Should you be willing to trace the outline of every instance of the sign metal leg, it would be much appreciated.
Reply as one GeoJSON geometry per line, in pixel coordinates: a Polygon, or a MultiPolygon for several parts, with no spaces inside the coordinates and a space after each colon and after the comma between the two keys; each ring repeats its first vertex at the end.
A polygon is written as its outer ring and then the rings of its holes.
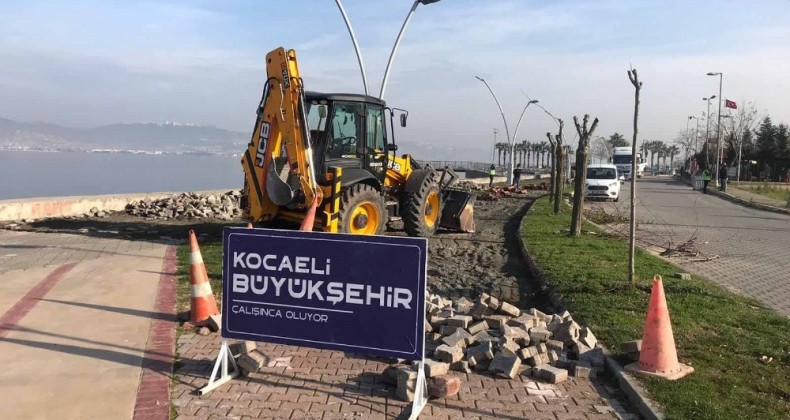
{"type": "Polygon", "coordinates": [[[229,348],[227,339],[223,339],[219,353],[207,385],[202,388],[198,391],[198,395],[204,395],[236,377],[240,375],[240,370],[229,348]],[[228,366],[229,364],[233,370],[229,371],[228,366]],[[219,377],[216,376],[219,372],[219,377]]]}
{"type": "Polygon", "coordinates": [[[412,404],[411,412],[409,420],[417,420],[422,410],[427,403],[428,395],[427,385],[424,368],[424,360],[421,360],[418,367],[417,378],[415,386],[414,397],[412,404]]]}

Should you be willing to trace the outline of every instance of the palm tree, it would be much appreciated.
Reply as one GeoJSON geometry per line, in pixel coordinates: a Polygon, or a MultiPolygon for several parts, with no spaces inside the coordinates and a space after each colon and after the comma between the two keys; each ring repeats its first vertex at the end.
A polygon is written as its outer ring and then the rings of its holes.
{"type": "Polygon", "coordinates": [[[521,146],[521,161],[522,167],[526,167],[526,165],[525,158],[528,152],[530,145],[530,143],[525,140],[523,140],[521,146]]]}
{"type": "Polygon", "coordinates": [[[541,167],[545,167],[545,156],[548,149],[548,143],[546,142],[542,142],[538,145],[540,146],[539,151],[540,155],[540,165],[541,167]]]}
{"type": "MultiPolygon", "coordinates": [[[[495,144],[495,147],[498,153],[498,157],[497,161],[500,167],[502,164],[502,158],[503,152],[506,153],[508,147],[507,143],[500,143],[502,142],[495,144]]],[[[507,155],[505,153],[505,160],[507,159],[507,155]]]]}
{"type": "Polygon", "coordinates": [[[672,146],[668,148],[668,152],[670,159],[670,168],[674,168],[674,157],[680,153],[680,149],[676,145],[672,145],[672,146]]]}

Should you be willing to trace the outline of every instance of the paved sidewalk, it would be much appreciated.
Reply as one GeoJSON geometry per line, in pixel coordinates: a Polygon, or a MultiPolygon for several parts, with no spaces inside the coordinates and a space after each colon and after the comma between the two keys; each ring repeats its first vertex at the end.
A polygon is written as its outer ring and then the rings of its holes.
{"type": "Polygon", "coordinates": [[[734,187],[728,187],[726,192],[738,198],[751,202],[773,206],[773,207],[786,208],[787,201],[782,201],[746,190],[734,187]]]}
{"type": "Polygon", "coordinates": [[[0,365],[4,367],[0,386],[0,417],[12,419],[96,419],[167,418],[169,374],[171,368],[174,331],[173,300],[163,299],[168,283],[167,271],[175,267],[175,247],[154,243],[71,235],[0,231],[0,365]]]}
{"type": "MultiPolygon", "coordinates": [[[[240,419],[385,419],[408,418],[407,403],[396,398],[394,386],[385,384],[380,373],[389,365],[376,359],[333,351],[258,342],[258,349],[273,362],[286,363],[288,367],[268,367],[250,377],[239,377],[202,397],[196,396],[195,391],[207,383],[220,343],[219,335],[200,336],[186,331],[178,340],[178,351],[181,358],[177,365],[173,403],[181,420],[240,419]]],[[[571,378],[566,382],[552,385],[522,377],[513,380],[499,379],[487,375],[454,373],[462,376],[461,394],[444,399],[431,400],[419,419],[551,419],[597,419],[634,418],[615,397],[620,393],[596,380],[571,378]]]]}
{"type": "MultiPolygon", "coordinates": [[[[689,272],[709,279],[737,292],[754,298],[785,315],[790,316],[790,216],[749,208],[710,194],[706,195],[692,189],[687,185],[668,177],[646,178],[637,181],[637,206],[638,222],[637,237],[642,245],[676,246],[696,236],[695,247],[706,256],[718,258],[703,262],[695,262],[688,258],[672,258],[672,262],[682,267],[689,272]]],[[[620,203],[593,203],[611,213],[628,214],[630,188],[625,188],[620,203]]],[[[627,234],[627,226],[617,228],[623,232],[627,234]]]]}

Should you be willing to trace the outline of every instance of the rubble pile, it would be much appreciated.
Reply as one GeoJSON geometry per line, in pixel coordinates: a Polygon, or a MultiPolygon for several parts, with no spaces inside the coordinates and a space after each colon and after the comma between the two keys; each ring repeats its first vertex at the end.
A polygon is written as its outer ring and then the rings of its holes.
{"type": "Polygon", "coordinates": [[[133,202],[127,205],[125,210],[127,214],[144,217],[148,220],[211,218],[223,220],[230,220],[241,215],[240,203],[241,191],[234,190],[223,194],[213,194],[183,193],[174,195],[170,197],[156,200],[143,200],[133,202]]]}
{"type": "Polygon", "coordinates": [[[452,184],[452,187],[462,189],[466,191],[479,191],[484,189],[485,188],[481,185],[476,184],[470,181],[464,180],[460,180],[452,184]]]}
{"type": "MultiPolygon", "coordinates": [[[[534,308],[524,310],[484,293],[475,302],[464,297],[454,302],[437,295],[430,295],[426,301],[426,328],[425,370],[431,397],[444,397],[456,394],[460,385],[460,378],[449,371],[487,373],[498,377],[513,379],[518,375],[526,375],[552,383],[564,382],[570,376],[585,378],[594,377],[597,369],[602,369],[604,364],[604,354],[592,332],[576,323],[567,311],[561,314],[546,314],[534,308]]],[[[409,366],[392,366],[384,373],[385,377],[395,378],[398,387],[397,396],[411,402],[416,381],[416,362],[409,366]]]]}
{"type": "Polygon", "coordinates": [[[519,187],[513,186],[513,185],[505,187],[494,187],[490,188],[478,198],[481,200],[488,201],[495,201],[503,198],[521,195],[527,195],[530,191],[537,190],[541,190],[545,191],[549,189],[548,183],[543,182],[537,185],[533,184],[529,184],[519,187]]]}

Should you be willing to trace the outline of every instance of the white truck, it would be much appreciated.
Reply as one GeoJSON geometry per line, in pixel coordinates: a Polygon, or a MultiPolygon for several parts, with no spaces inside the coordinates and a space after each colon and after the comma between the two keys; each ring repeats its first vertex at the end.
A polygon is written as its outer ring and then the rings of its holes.
{"type": "MultiPolygon", "coordinates": [[[[615,147],[613,151],[612,163],[616,166],[618,173],[622,174],[627,179],[631,179],[631,170],[633,158],[632,153],[632,147],[615,147]]],[[[641,153],[636,153],[636,177],[640,179],[647,164],[646,160],[642,158],[641,153]]]]}

